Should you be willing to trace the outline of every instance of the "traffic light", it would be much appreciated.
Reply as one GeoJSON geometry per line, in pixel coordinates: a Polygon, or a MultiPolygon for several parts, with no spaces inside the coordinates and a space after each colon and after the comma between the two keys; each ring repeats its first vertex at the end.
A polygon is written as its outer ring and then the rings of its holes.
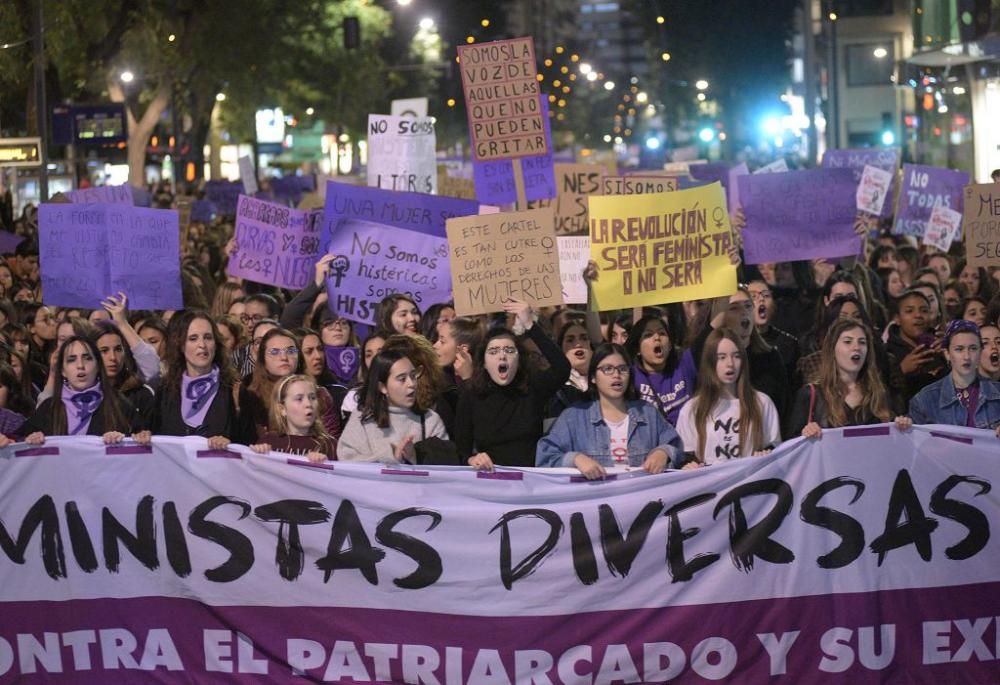
{"type": "Polygon", "coordinates": [[[970,42],[980,39],[990,31],[992,10],[990,0],[959,0],[958,6],[959,18],[959,34],[962,42],[970,42]]]}
{"type": "Polygon", "coordinates": [[[345,49],[355,49],[360,47],[361,38],[360,33],[360,23],[358,17],[354,16],[348,16],[343,19],[343,25],[344,45],[345,49]]]}

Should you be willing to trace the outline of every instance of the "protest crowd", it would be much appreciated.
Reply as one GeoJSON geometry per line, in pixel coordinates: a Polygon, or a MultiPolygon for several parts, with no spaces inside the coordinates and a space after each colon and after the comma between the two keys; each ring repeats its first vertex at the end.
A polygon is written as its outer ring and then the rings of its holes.
{"type": "MultiPolygon", "coordinates": [[[[538,307],[511,296],[492,314],[457,316],[453,301],[423,302],[408,294],[390,294],[378,303],[373,326],[361,325],[338,311],[330,277],[336,253],[317,258],[306,286],[295,292],[228,275],[235,226],[228,219],[191,223],[184,237],[182,275],[183,310],[130,310],[128,292],[109,292],[96,310],[47,306],[40,285],[37,212],[30,207],[13,227],[24,239],[0,267],[0,398],[4,445],[20,440],[37,446],[54,435],[100,435],[109,445],[129,438],[146,445],[159,435],[203,436],[214,450],[241,443],[256,451],[292,453],[313,461],[344,460],[404,464],[468,465],[488,472],[498,467],[574,467],[593,480],[615,469],[688,469],[765,453],[792,438],[822,439],[822,429],[892,422],[900,429],[933,423],[1000,430],[1000,269],[968,265],[958,240],[947,253],[891,231],[892,218],[859,214],[856,227],[865,248],[860,256],[752,264],[742,263],[738,248],[730,250],[740,286],[728,296],[601,312],[590,305],[538,307]]],[[[590,290],[608,276],[592,261],[582,275],[590,290]]],[[[733,243],[739,247],[746,218],[741,209],[732,213],[733,243]]],[[[155,191],[155,204],[168,209],[175,202],[169,186],[155,191]]]]}

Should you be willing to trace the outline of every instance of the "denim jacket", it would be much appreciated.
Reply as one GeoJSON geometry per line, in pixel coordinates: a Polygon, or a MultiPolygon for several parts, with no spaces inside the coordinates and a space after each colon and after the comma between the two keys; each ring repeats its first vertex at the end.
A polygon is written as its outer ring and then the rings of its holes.
{"type": "MultiPolygon", "coordinates": [[[[539,441],[536,451],[536,467],[572,467],[577,454],[585,454],[605,467],[615,464],[610,452],[610,430],[602,415],[599,401],[595,400],[588,403],[571,406],[562,412],[549,433],[539,441]]],[[[668,454],[668,465],[674,462],[681,453],[680,439],[673,426],[662,417],[655,407],[641,400],[627,402],[628,426],[628,465],[641,466],[651,450],[660,447],[668,454]]]]}
{"type": "MultiPolygon", "coordinates": [[[[955,389],[950,373],[943,378],[923,388],[910,401],[910,416],[915,424],[942,424],[960,426],[966,426],[967,412],[956,396],[955,389]]],[[[978,380],[980,387],[978,401],[974,417],[977,428],[993,429],[1000,425],[1000,384],[982,377],[978,380]]]]}

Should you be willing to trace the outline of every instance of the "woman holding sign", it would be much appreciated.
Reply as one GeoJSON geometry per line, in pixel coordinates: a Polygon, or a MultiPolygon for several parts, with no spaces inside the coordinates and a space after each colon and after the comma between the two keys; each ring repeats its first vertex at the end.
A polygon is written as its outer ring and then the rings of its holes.
{"type": "Polygon", "coordinates": [[[570,376],[570,364],[563,352],[535,324],[535,316],[529,304],[512,299],[502,305],[504,312],[515,315],[515,329],[523,330],[524,336],[534,342],[550,365],[547,370],[536,372],[528,367],[524,346],[514,332],[501,328],[489,331],[477,353],[476,370],[471,381],[461,387],[455,425],[455,440],[461,458],[477,469],[491,471],[495,465],[528,467],[534,466],[537,443],[543,432],[544,407],[570,376]]]}
{"type": "Polygon", "coordinates": [[[650,403],[637,399],[629,378],[631,369],[624,348],[619,345],[605,343],[598,347],[589,366],[588,375],[594,399],[587,403],[566,408],[556,421],[550,433],[539,441],[536,453],[536,465],[540,467],[573,466],[590,480],[605,478],[607,467],[617,466],[641,468],[650,473],[661,473],[680,452],[680,440],[675,430],[650,403]]]}
{"type": "Polygon", "coordinates": [[[98,435],[108,444],[120,443],[128,434],[142,444],[149,444],[149,432],[138,433],[141,428],[138,415],[133,406],[116,391],[106,372],[95,344],[90,338],[73,336],[60,347],[56,364],[56,382],[53,396],[45,400],[19,430],[26,443],[33,445],[43,445],[47,436],[98,435]]]}
{"type": "Polygon", "coordinates": [[[250,401],[248,392],[240,384],[230,361],[230,357],[220,343],[216,324],[206,312],[197,310],[184,310],[173,317],[169,323],[166,350],[167,369],[159,396],[157,421],[154,428],[154,433],[179,436],[198,435],[207,437],[211,449],[223,449],[231,442],[251,444],[256,436],[247,408],[250,401]]]}

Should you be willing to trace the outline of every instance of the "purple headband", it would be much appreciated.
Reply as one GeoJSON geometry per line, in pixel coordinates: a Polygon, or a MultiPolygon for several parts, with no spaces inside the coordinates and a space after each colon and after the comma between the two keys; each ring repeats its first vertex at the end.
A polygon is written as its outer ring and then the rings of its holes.
{"type": "Polygon", "coordinates": [[[942,342],[945,349],[949,347],[953,336],[960,333],[971,333],[981,340],[981,336],[979,328],[974,322],[963,319],[955,319],[948,324],[944,333],[942,342]]]}

